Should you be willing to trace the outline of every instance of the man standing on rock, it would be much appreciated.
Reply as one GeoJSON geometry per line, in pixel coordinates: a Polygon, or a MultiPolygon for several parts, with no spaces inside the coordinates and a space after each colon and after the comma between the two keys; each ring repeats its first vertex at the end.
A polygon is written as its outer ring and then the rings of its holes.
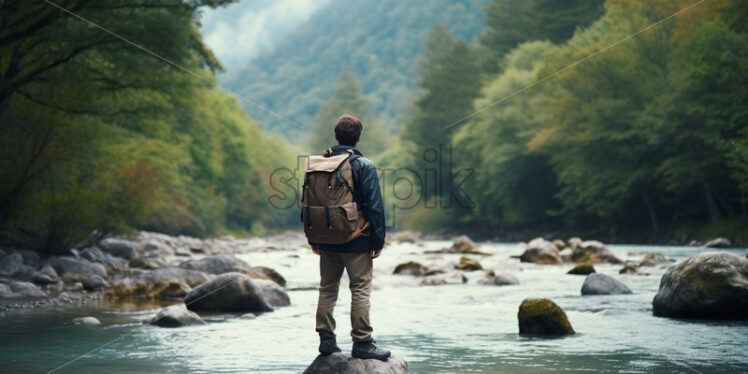
{"type": "Polygon", "coordinates": [[[306,235],[314,253],[320,256],[320,283],[318,305],[316,315],[316,329],[320,337],[319,353],[328,354],[341,351],[336,343],[333,311],[337,300],[340,281],[345,268],[348,274],[352,296],[351,309],[351,319],[353,344],[352,357],[388,360],[390,352],[374,345],[369,317],[373,259],[380,255],[385,241],[385,225],[383,203],[376,169],[373,163],[362,155],[355,147],[361,138],[362,122],[352,115],[344,115],[339,118],[334,130],[338,145],[326,150],[323,156],[312,156],[307,159],[303,189],[301,217],[306,235]]]}

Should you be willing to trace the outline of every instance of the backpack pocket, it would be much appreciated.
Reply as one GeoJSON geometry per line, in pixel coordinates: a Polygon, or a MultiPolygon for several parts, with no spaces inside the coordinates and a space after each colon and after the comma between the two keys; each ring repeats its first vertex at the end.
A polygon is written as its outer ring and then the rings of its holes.
{"type": "Polygon", "coordinates": [[[347,204],[336,206],[306,206],[302,208],[302,218],[304,222],[304,230],[309,242],[317,244],[342,244],[354,239],[358,228],[358,219],[359,215],[355,203],[347,203],[347,204]]]}

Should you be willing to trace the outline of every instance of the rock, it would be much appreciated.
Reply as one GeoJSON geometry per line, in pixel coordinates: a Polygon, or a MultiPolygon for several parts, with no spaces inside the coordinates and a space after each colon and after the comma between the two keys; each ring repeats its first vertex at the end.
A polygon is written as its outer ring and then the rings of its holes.
{"type": "Polygon", "coordinates": [[[0,259],[0,275],[10,277],[26,280],[32,276],[34,272],[34,269],[23,263],[23,256],[19,253],[11,253],[0,259]]]}
{"type": "Polygon", "coordinates": [[[250,268],[248,275],[253,278],[258,279],[265,279],[273,281],[282,287],[286,287],[286,281],[284,277],[274,269],[262,266],[255,266],[250,268]]]}
{"type": "Polygon", "coordinates": [[[409,261],[404,263],[397,265],[393,272],[393,274],[413,275],[418,276],[423,276],[427,272],[427,268],[419,263],[413,261],[409,261]]]}
{"type": "Polygon", "coordinates": [[[584,263],[582,264],[578,264],[573,268],[567,272],[567,274],[580,275],[587,275],[596,272],[594,267],[592,264],[588,263],[584,263]]]}
{"type": "Polygon", "coordinates": [[[668,270],[661,279],[659,290],[653,300],[653,314],[657,316],[683,318],[716,319],[748,319],[748,258],[728,252],[702,252],[690,258],[668,270]]]}
{"type": "Polygon", "coordinates": [[[482,270],[483,268],[481,264],[478,261],[471,259],[467,257],[462,257],[461,256],[459,264],[454,267],[459,270],[467,271],[471,271],[482,270]]]}
{"type": "Polygon", "coordinates": [[[644,273],[640,272],[639,271],[637,267],[629,264],[624,264],[624,266],[620,271],[619,269],[619,274],[640,275],[649,275],[648,273],[644,273]]]}
{"type": "Polygon", "coordinates": [[[576,237],[573,237],[567,240],[567,242],[569,247],[573,250],[577,249],[582,242],[583,242],[580,238],[576,237]]]}
{"type": "Polygon", "coordinates": [[[148,321],[148,324],[163,327],[179,327],[191,325],[204,325],[205,321],[197,314],[187,309],[183,303],[179,305],[173,305],[160,310],[157,315],[152,318],[148,321]]]}
{"type": "Polygon", "coordinates": [[[55,270],[50,266],[44,266],[42,269],[34,273],[31,279],[33,283],[44,285],[50,284],[57,283],[60,279],[55,270]]]}
{"type": "Polygon", "coordinates": [[[559,264],[563,263],[562,257],[560,257],[556,248],[552,243],[542,238],[536,238],[528,243],[524,251],[520,257],[520,261],[541,264],[559,264]]]}
{"type": "Polygon", "coordinates": [[[506,273],[502,273],[496,274],[491,272],[478,280],[478,284],[487,285],[494,285],[498,286],[511,285],[518,285],[519,281],[517,277],[512,274],[506,273]]]}
{"type": "Polygon", "coordinates": [[[328,355],[319,355],[302,374],[404,374],[408,372],[408,366],[406,361],[398,356],[392,356],[386,361],[382,361],[374,359],[360,359],[351,357],[349,353],[335,353],[328,355]]]}
{"type": "Polygon", "coordinates": [[[415,239],[413,235],[409,233],[404,233],[399,235],[398,235],[396,239],[399,243],[415,243],[416,240],[415,239]]]}
{"type": "Polygon", "coordinates": [[[719,237],[706,242],[703,246],[703,247],[708,248],[729,248],[733,245],[729,239],[723,237],[719,237]]]}
{"type": "Polygon", "coordinates": [[[6,251],[0,248],[0,258],[4,257],[7,253],[6,251]]]}
{"type": "Polygon", "coordinates": [[[262,288],[251,278],[244,274],[233,272],[220,275],[211,280],[196,287],[187,294],[185,298],[185,303],[190,310],[197,311],[253,312],[253,313],[273,311],[265,299],[262,288]]]}
{"type": "Polygon", "coordinates": [[[118,298],[145,298],[166,299],[183,298],[191,289],[191,287],[207,282],[209,279],[206,274],[193,270],[169,267],[152,270],[142,270],[138,273],[130,277],[118,279],[108,291],[107,296],[118,298]]]}
{"type": "Polygon", "coordinates": [[[581,290],[581,295],[604,295],[627,294],[631,294],[632,292],[626,285],[616,279],[604,274],[594,273],[588,275],[583,284],[581,290]]]}
{"type": "Polygon", "coordinates": [[[175,255],[175,250],[171,247],[165,243],[160,240],[156,239],[148,239],[143,243],[142,247],[143,257],[160,258],[166,257],[170,256],[175,255]]]}
{"type": "Polygon", "coordinates": [[[41,259],[38,253],[34,251],[26,249],[19,249],[14,252],[21,255],[23,259],[23,263],[28,266],[35,269],[41,265],[41,259]]]}
{"type": "Polygon", "coordinates": [[[562,249],[566,248],[566,243],[563,242],[565,241],[558,239],[557,239],[552,242],[556,249],[559,251],[564,250],[562,249]]]}
{"type": "Polygon", "coordinates": [[[178,265],[181,268],[196,270],[211,274],[220,274],[232,272],[237,272],[246,274],[250,273],[251,266],[246,262],[232,255],[219,254],[207,256],[201,259],[184,261],[178,265]]]}
{"type": "Polygon", "coordinates": [[[449,253],[477,254],[486,255],[488,254],[481,252],[477,250],[478,245],[468,237],[464,235],[459,237],[454,241],[452,245],[447,251],[449,253]]]}
{"type": "Polygon", "coordinates": [[[647,253],[639,265],[640,267],[655,266],[659,264],[666,263],[670,263],[667,259],[663,254],[659,253],[647,253]]]}
{"type": "Polygon", "coordinates": [[[575,333],[563,309],[549,299],[543,298],[528,298],[522,301],[518,311],[519,329],[520,334],[556,336],[565,335],[570,335],[575,333]]]}
{"type": "Polygon", "coordinates": [[[118,238],[107,238],[98,243],[98,247],[104,252],[111,254],[111,255],[123,258],[129,261],[137,257],[139,248],[138,243],[118,238]]]}
{"type": "Polygon", "coordinates": [[[463,284],[467,282],[467,278],[462,273],[458,272],[453,272],[451,273],[441,274],[428,276],[424,277],[420,284],[426,286],[431,286],[453,284],[463,284]]]}
{"type": "Polygon", "coordinates": [[[167,266],[163,260],[156,258],[152,258],[138,257],[133,259],[129,263],[129,267],[133,268],[154,269],[158,269],[167,266]]]}
{"type": "Polygon", "coordinates": [[[261,279],[254,279],[254,283],[256,284],[261,288],[263,296],[265,300],[271,307],[286,306],[290,305],[290,299],[286,291],[281,288],[277,283],[271,280],[261,279]]]}
{"type": "Polygon", "coordinates": [[[691,240],[687,245],[687,246],[692,247],[699,247],[703,245],[701,242],[696,240],[691,240]]]}
{"type": "Polygon", "coordinates": [[[255,319],[257,316],[253,313],[246,313],[242,315],[238,318],[245,319],[255,319]]]}
{"type": "Polygon", "coordinates": [[[623,262],[610,252],[610,250],[601,242],[593,240],[589,240],[577,244],[572,253],[572,261],[579,263],[603,263],[605,262],[615,264],[621,264],[623,262]]]}
{"type": "Polygon", "coordinates": [[[107,274],[106,268],[102,264],[89,262],[90,261],[69,256],[55,256],[47,260],[47,265],[51,266],[59,275],[63,280],[70,281],[82,281],[93,275],[98,275],[104,278],[107,274]]]}
{"type": "Polygon", "coordinates": [[[88,260],[89,262],[102,264],[110,274],[115,273],[122,272],[128,268],[128,262],[123,258],[114,256],[108,253],[105,253],[100,249],[96,247],[89,247],[79,252],[79,257],[88,260]]]}
{"type": "Polygon", "coordinates": [[[107,289],[110,287],[109,283],[105,279],[97,275],[93,275],[88,278],[82,282],[83,288],[87,291],[99,291],[107,289]]]}
{"type": "Polygon", "coordinates": [[[23,281],[18,281],[0,278],[0,298],[23,298],[46,297],[47,295],[32,283],[23,281]]]}
{"type": "Polygon", "coordinates": [[[567,247],[559,251],[558,254],[561,258],[563,262],[573,262],[572,258],[573,252],[572,248],[567,247]]]}
{"type": "Polygon", "coordinates": [[[101,323],[97,318],[90,316],[86,316],[84,317],[80,317],[73,319],[73,323],[77,325],[94,326],[102,325],[101,324],[101,323]]]}

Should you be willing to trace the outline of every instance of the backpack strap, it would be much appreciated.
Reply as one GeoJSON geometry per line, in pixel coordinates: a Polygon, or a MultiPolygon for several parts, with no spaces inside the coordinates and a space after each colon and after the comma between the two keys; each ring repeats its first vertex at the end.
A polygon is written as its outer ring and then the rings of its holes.
{"type": "Polygon", "coordinates": [[[356,185],[355,176],[355,171],[353,167],[353,161],[354,161],[362,156],[357,154],[350,149],[348,151],[349,154],[348,161],[351,165],[351,177],[352,185],[348,183],[348,181],[341,177],[345,185],[353,195],[353,199],[356,205],[357,210],[361,210],[361,206],[358,200],[357,195],[357,189],[353,189],[356,185]]]}

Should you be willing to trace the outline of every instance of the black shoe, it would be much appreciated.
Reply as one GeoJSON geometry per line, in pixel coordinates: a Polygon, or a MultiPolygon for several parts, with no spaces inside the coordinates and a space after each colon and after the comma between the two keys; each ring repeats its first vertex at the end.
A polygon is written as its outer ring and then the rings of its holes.
{"type": "Polygon", "coordinates": [[[323,335],[321,333],[320,338],[319,352],[322,354],[327,355],[338,352],[341,352],[341,349],[337,345],[335,336],[323,335]]]}
{"type": "Polygon", "coordinates": [[[355,340],[353,344],[352,355],[353,357],[363,359],[376,359],[380,360],[385,361],[389,358],[391,354],[389,350],[381,349],[374,345],[375,342],[372,338],[367,341],[359,342],[355,340]]]}

